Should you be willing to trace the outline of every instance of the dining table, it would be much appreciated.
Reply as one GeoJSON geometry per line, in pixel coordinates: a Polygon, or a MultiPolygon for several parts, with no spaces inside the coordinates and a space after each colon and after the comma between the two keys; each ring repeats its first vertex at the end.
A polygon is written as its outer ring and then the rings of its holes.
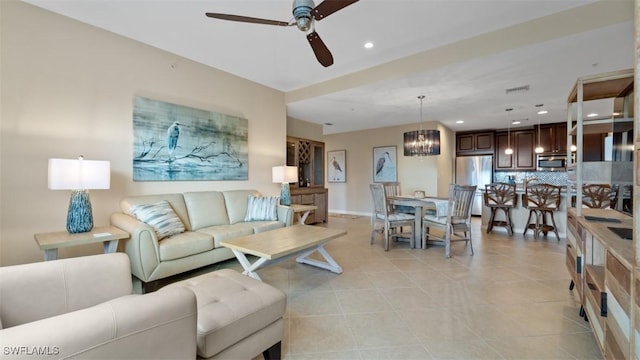
{"type": "Polygon", "coordinates": [[[415,219],[413,235],[414,239],[413,243],[416,248],[426,249],[426,241],[423,241],[422,236],[422,227],[423,209],[427,209],[435,212],[436,216],[441,217],[447,217],[449,201],[448,197],[418,197],[410,195],[396,195],[387,197],[390,204],[394,205],[415,207],[414,208],[415,219]]]}

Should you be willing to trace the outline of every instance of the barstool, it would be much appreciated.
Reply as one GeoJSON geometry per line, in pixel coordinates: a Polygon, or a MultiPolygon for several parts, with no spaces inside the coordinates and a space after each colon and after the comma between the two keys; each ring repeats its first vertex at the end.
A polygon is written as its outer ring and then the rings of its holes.
{"type": "Polygon", "coordinates": [[[560,240],[554,216],[555,211],[559,209],[561,198],[560,193],[562,187],[554,185],[543,183],[528,185],[525,194],[523,194],[523,206],[530,210],[528,219],[524,230],[523,235],[531,228],[534,232],[534,236],[537,240],[541,231],[545,237],[549,231],[554,231],[558,241],[560,240]],[[549,215],[552,224],[547,224],[547,215],[549,215]],[[535,223],[531,223],[531,218],[535,214],[535,223]]]}
{"type": "Polygon", "coordinates": [[[485,206],[489,207],[491,214],[487,226],[487,233],[491,232],[494,226],[501,226],[506,227],[509,236],[513,236],[513,228],[510,213],[512,208],[516,206],[517,202],[516,189],[516,185],[502,182],[498,182],[485,185],[484,202],[485,206]],[[496,220],[495,217],[497,210],[501,210],[504,212],[505,220],[496,220]]]}

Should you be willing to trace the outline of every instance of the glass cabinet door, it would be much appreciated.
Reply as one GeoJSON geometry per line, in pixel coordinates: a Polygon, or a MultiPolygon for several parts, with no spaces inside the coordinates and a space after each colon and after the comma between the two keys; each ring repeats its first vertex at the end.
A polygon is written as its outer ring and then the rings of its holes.
{"type": "Polygon", "coordinates": [[[313,149],[313,186],[324,186],[324,146],[321,144],[314,144],[313,149]]]}

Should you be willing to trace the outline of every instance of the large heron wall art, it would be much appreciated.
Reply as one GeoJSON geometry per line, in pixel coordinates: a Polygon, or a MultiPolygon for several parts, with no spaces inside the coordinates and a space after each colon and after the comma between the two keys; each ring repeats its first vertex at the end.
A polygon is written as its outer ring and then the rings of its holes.
{"type": "Polygon", "coordinates": [[[135,97],[133,112],[134,143],[133,150],[133,181],[174,181],[197,180],[248,180],[248,119],[142,97],[135,97]]]}

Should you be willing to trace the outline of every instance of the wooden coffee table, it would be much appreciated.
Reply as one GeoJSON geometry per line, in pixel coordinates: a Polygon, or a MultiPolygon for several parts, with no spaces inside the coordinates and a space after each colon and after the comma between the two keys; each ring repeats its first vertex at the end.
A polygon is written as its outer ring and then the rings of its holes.
{"type": "Polygon", "coordinates": [[[329,241],[347,234],[346,230],[299,224],[291,226],[228,240],[220,241],[221,245],[230,248],[244,269],[244,274],[261,281],[256,271],[260,268],[284,260],[293,256],[297,256],[297,262],[325,269],[340,274],[342,269],[323,247],[329,241]],[[321,261],[307,257],[317,251],[326,261],[321,261]],[[253,255],[259,257],[253,264],[247,259],[246,254],[253,255]]]}

